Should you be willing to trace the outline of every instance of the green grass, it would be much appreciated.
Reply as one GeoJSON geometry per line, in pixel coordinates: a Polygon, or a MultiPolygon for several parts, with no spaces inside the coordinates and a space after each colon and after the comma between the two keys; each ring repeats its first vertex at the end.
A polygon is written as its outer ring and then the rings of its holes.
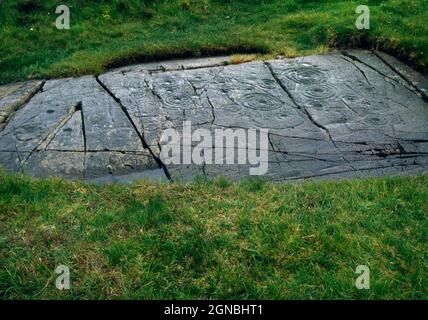
{"type": "Polygon", "coordinates": [[[105,299],[163,299],[167,298],[264,299],[427,299],[428,259],[428,176],[371,179],[334,182],[308,182],[301,184],[271,184],[256,180],[235,184],[223,179],[212,182],[196,182],[189,184],[157,184],[142,182],[129,186],[110,185],[96,186],[54,179],[38,180],[27,177],[0,174],[0,299],[105,299]],[[69,266],[71,271],[71,291],[58,291],[55,287],[55,267],[62,264],[69,266]],[[368,265],[371,271],[371,290],[357,290],[355,286],[357,265],[368,265]]]}
{"type": "Polygon", "coordinates": [[[78,0],[57,1],[51,0],[5,0],[0,5],[0,84],[31,78],[67,76],[101,72],[109,67],[136,62],[160,59],[218,54],[248,53],[277,54],[292,56],[321,52],[337,47],[353,47],[380,48],[408,61],[423,71],[428,71],[428,2],[424,0],[268,0],[120,0],[100,1],[78,0]],[[71,30],[56,30],[55,25],[55,6],[65,3],[71,7],[71,30]],[[355,30],[356,6],[367,3],[371,9],[371,29],[367,31],[355,30]]]}

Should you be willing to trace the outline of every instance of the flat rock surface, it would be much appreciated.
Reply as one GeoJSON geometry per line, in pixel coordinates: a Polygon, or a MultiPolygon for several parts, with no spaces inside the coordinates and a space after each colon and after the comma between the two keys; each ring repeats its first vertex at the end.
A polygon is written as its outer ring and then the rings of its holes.
{"type": "MultiPolygon", "coordinates": [[[[55,176],[100,182],[125,182],[142,178],[161,180],[189,180],[199,176],[210,178],[225,176],[235,180],[249,176],[250,164],[165,164],[161,159],[161,150],[166,146],[160,138],[165,130],[172,129],[183,132],[183,121],[191,121],[193,131],[202,127],[213,132],[217,129],[268,129],[268,135],[266,179],[277,181],[316,178],[343,178],[424,173],[428,171],[428,79],[385,53],[358,50],[322,55],[225,66],[226,58],[195,59],[138,65],[114,70],[97,77],[91,76],[24,83],[0,87],[0,165],[7,170],[21,172],[41,177],[55,176]]],[[[225,146],[224,155],[235,151],[236,147],[225,146]]],[[[259,153],[260,145],[248,146],[259,153]]],[[[187,149],[181,148],[184,157],[187,149]]]]}

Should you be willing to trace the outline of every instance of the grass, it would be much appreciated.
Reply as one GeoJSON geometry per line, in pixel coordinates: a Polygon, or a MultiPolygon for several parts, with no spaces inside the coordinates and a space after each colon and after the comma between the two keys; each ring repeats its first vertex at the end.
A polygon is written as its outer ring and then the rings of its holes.
{"type": "Polygon", "coordinates": [[[223,179],[210,182],[196,181],[190,184],[155,184],[143,181],[130,186],[109,185],[95,186],[55,179],[39,180],[27,177],[0,174],[0,299],[164,299],[168,298],[259,299],[428,299],[428,257],[428,176],[385,178],[331,182],[308,182],[301,184],[271,184],[256,179],[235,184],[223,179]],[[61,292],[55,288],[55,267],[66,264],[71,270],[71,290],[61,292]],[[355,286],[357,265],[370,266],[371,290],[357,290],[355,286]]]}
{"type": "Polygon", "coordinates": [[[71,9],[71,30],[59,30],[55,29],[55,7],[65,1],[43,0],[5,0],[0,5],[0,84],[34,78],[59,77],[93,73],[98,74],[110,67],[137,62],[169,58],[221,54],[239,54],[248,53],[293,56],[324,52],[331,48],[354,47],[379,48],[390,52],[412,64],[422,71],[428,71],[428,11],[428,2],[424,0],[268,0],[105,0],[101,1],[77,0],[66,0],[71,9]],[[371,10],[371,30],[359,31],[355,29],[356,6],[367,3],[371,10]]]}

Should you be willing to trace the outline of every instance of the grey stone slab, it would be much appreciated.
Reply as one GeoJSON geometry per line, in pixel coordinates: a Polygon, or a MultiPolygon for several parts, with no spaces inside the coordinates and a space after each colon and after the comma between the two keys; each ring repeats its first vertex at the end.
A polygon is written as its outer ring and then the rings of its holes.
{"type": "Polygon", "coordinates": [[[0,134],[0,150],[8,150],[11,148],[21,151],[31,152],[35,150],[57,129],[57,125],[74,113],[75,107],[78,102],[69,91],[77,90],[78,82],[74,82],[68,86],[61,85],[67,83],[67,79],[53,81],[58,85],[54,88],[51,83],[47,82],[43,91],[39,92],[23,107],[16,112],[5,128],[0,134]]]}
{"type": "Polygon", "coordinates": [[[215,124],[228,127],[257,128],[268,128],[272,133],[285,134],[299,136],[306,136],[325,137],[322,131],[311,122],[302,111],[298,109],[288,95],[275,80],[270,71],[262,62],[254,62],[243,65],[236,65],[221,69],[214,79],[212,80],[207,89],[207,94],[215,113],[215,124]]]}
{"type": "Polygon", "coordinates": [[[339,158],[321,159],[303,156],[283,155],[282,159],[279,159],[279,163],[280,169],[277,176],[278,180],[302,179],[310,177],[320,177],[331,174],[335,174],[354,170],[349,164],[339,158]]]}
{"type": "Polygon", "coordinates": [[[126,109],[140,134],[144,137],[147,144],[151,146],[156,146],[160,138],[160,135],[165,123],[165,116],[160,98],[153,94],[152,90],[149,86],[150,76],[148,73],[140,72],[131,72],[124,74],[120,72],[110,72],[99,77],[100,81],[112,92],[126,109]]]}
{"type": "Polygon", "coordinates": [[[164,114],[165,120],[169,122],[172,127],[178,127],[182,126],[183,121],[191,120],[193,125],[201,125],[207,123],[211,123],[213,120],[212,108],[204,98],[203,92],[197,90],[186,78],[183,74],[192,73],[196,71],[190,70],[179,72],[166,72],[153,75],[149,82],[149,86],[153,92],[160,100],[162,110],[164,114]]]}
{"type": "Polygon", "coordinates": [[[87,152],[85,160],[85,179],[89,179],[104,178],[110,176],[121,176],[135,174],[139,172],[152,171],[160,168],[153,158],[145,152],[138,153],[130,152],[87,152]]]}
{"type": "Polygon", "coordinates": [[[362,64],[376,72],[384,77],[385,81],[393,80],[398,83],[411,89],[411,86],[398,74],[380,59],[377,55],[370,51],[366,50],[347,50],[343,52],[344,57],[350,61],[354,61],[357,66],[362,64]]]}
{"type": "Polygon", "coordinates": [[[410,84],[414,87],[422,94],[426,97],[428,97],[428,79],[424,76],[413,69],[392,56],[376,50],[375,54],[397,74],[401,79],[410,84]]]}
{"type": "Polygon", "coordinates": [[[7,151],[0,151],[0,168],[1,168],[7,171],[16,172],[20,172],[21,170],[22,165],[25,159],[29,156],[29,152],[7,151]]]}
{"type": "Polygon", "coordinates": [[[21,84],[17,87],[0,87],[0,103],[11,105],[13,95],[24,96],[20,91],[29,92],[31,99],[25,103],[20,102],[7,113],[0,114],[0,122],[6,126],[0,132],[0,165],[11,171],[21,171],[41,177],[55,175],[100,183],[133,181],[137,179],[188,181],[196,177],[211,178],[225,176],[233,180],[239,180],[250,175],[250,169],[258,166],[248,162],[238,163],[238,152],[267,152],[268,158],[260,164],[266,166],[265,178],[274,181],[313,179],[336,179],[372,176],[413,174],[426,172],[428,167],[428,104],[426,100],[427,78],[393,58],[382,53],[359,50],[348,51],[293,59],[282,59],[225,66],[227,58],[191,59],[136,65],[114,70],[97,78],[90,76],[46,81],[42,89],[32,90],[34,84],[21,84]],[[170,128],[180,135],[178,143],[180,158],[191,158],[198,143],[184,132],[183,123],[192,124],[192,133],[204,128],[212,137],[212,148],[204,151],[217,154],[222,151],[222,162],[208,161],[173,164],[166,163],[161,151],[171,145],[161,137],[170,128]],[[229,137],[243,130],[246,136],[251,129],[257,130],[266,129],[269,133],[268,143],[262,147],[257,143],[238,144],[238,138],[222,148],[215,139],[216,130],[227,130],[229,137]],[[228,155],[233,163],[225,163],[228,155]]]}
{"type": "Polygon", "coordinates": [[[428,141],[405,141],[401,140],[399,143],[404,152],[409,153],[424,154],[428,154],[428,141]]]}
{"type": "Polygon", "coordinates": [[[283,62],[271,62],[272,66],[275,73],[293,97],[297,104],[306,109],[311,119],[328,132],[345,159],[352,162],[352,158],[346,154],[350,152],[362,152],[366,149],[375,150],[381,154],[388,154],[400,151],[399,139],[421,138],[427,130],[427,120],[426,103],[406,85],[385,81],[385,77],[374,69],[380,64],[379,70],[389,69],[380,59],[370,53],[364,52],[358,58],[368,61],[371,56],[371,68],[357,61],[350,60],[338,54],[310,57],[283,62]]]}
{"type": "Polygon", "coordinates": [[[82,97],[82,109],[84,116],[84,123],[85,129],[87,150],[94,151],[112,150],[117,151],[144,151],[142,143],[130,120],[129,120],[119,104],[96,82],[94,78],[89,78],[90,84],[92,87],[92,93],[82,97]]]}
{"type": "Polygon", "coordinates": [[[338,149],[328,139],[324,139],[315,137],[303,137],[283,136],[274,134],[270,134],[270,140],[273,145],[274,150],[289,154],[304,155],[309,155],[322,157],[323,156],[333,156],[337,157],[340,153],[338,149]]]}
{"type": "Polygon", "coordinates": [[[53,176],[56,177],[60,177],[72,179],[83,179],[84,173],[84,153],[78,152],[43,151],[38,151],[33,153],[23,165],[22,169],[23,173],[38,177],[44,178],[53,176]]]}
{"type": "Polygon", "coordinates": [[[184,77],[179,74],[166,72],[150,76],[149,74],[140,72],[130,72],[125,74],[116,72],[103,75],[99,78],[119,100],[124,107],[125,107],[140,133],[144,138],[147,144],[157,155],[159,152],[158,144],[165,129],[182,127],[184,121],[191,120],[193,125],[201,125],[209,123],[213,121],[213,115],[212,110],[208,103],[201,93],[196,91],[190,82],[184,77]]]}
{"type": "Polygon", "coordinates": [[[43,85],[43,81],[28,81],[28,82],[13,84],[4,86],[0,86],[0,131],[4,129],[7,121],[12,114],[14,112],[20,107],[24,105],[43,85]]]}
{"type": "MultiPolygon", "coordinates": [[[[85,151],[104,151],[109,150],[116,151],[139,152],[144,161],[140,161],[136,167],[140,170],[151,169],[158,166],[148,150],[144,148],[142,142],[132,124],[119,104],[92,76],[88,76],[75,79],[64,79],[48,81],[41,92],[37,93],[25,106],[18,111],[1,134],[0,143],[0,150],[17,151],[28,155],[22,159],[24,171],[38,176],[57,175],[76,177],[83,177],[83,173],[98,176],[102,169],[106,157],[100,156],[100,166],[94,166],[91,157],[85,162],[85,151]],[[148,168],[142,168],[145,163],[148,168]],[[41,152],[46,150],[50,152],[41,152]]],[[[106,159],[117,164],[117,173],[128,172],[122,169],[130,159],[123,160],[123,155],[115,163],[111,157],[106,159]]]]}
{"type": "Polygon", "coordinates": [[[75,79],[71,82],[69,79],[48,81],[43,92],[36,94],[26,106],[18,111],[5,129],[0,140],[0,150],[6,149],[11,145],[17,144],[17,150],[32,151],[39,148],[48,138],[57,131],[59,126],[63,126],[65,120],[74,119],[73,114],[81,109],[84,115],[84,123],[87,148],[92,151],[107,150],[142,151],[143,147],[138,135],[118,103],[97,83],[94,77],[88,76],[75,79]]]}
{"type": "Polygon", "coordinates": [[[153,170],[147,170],[140,172],[133,172],[128,174],[120,175],[111,175],[103,176],[99,178],[85,179],[85,182],[97,184],[109,184],[113,183],[128,184],[138,181],[142,180],[146,180],[154,182],[169,182],[162,169],[155,169],[153,170]]]}
{"type": "Polygon", "coordinates": [[[52,138],[46,142],[44,150],[69,151],[85,151],[85,141],[83,123],[83,116],[81,110],[77,110],[69,119],[65,122],[63,126],[58,127],[58,130],[52,134],[52,138]]]}

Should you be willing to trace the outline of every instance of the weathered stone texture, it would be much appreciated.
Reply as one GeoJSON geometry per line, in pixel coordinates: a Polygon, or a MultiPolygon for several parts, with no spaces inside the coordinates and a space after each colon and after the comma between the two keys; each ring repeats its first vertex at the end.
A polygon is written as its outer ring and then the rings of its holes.
{"type": "MultiPolygon", "coordinates": [[[[331,179],[372,176],[413,174],[426,172],[428,167],[428,80],[424,76],[385,53],[360,50],[350,50],[325,55],[225,66],[226,58],[191,59],[132,66],[111,71],[97,78],[92,76],[27,83],[0,87],[0,164],[10,171],[21,171],[39,176],[59,175],[65,177],[103,182],[124,181],[140,178],[190,180],[198,176],[210,178],[226,176],[236,180],[249,175],[250,164],[218,165],[209,163],[197,164],[165,165],[161,160],[161,150],[166,145],[160,140],[165,129],[175,129],[181,133],[184,121],[191,121],[193,130],[204,128],[213,132],[217,129],[269,129],[269,135],[267,180],[279,181],[313,178],[331,179]]],[[[235,147],[223,149],[225,154],[237,151],[235,147]]]]}

